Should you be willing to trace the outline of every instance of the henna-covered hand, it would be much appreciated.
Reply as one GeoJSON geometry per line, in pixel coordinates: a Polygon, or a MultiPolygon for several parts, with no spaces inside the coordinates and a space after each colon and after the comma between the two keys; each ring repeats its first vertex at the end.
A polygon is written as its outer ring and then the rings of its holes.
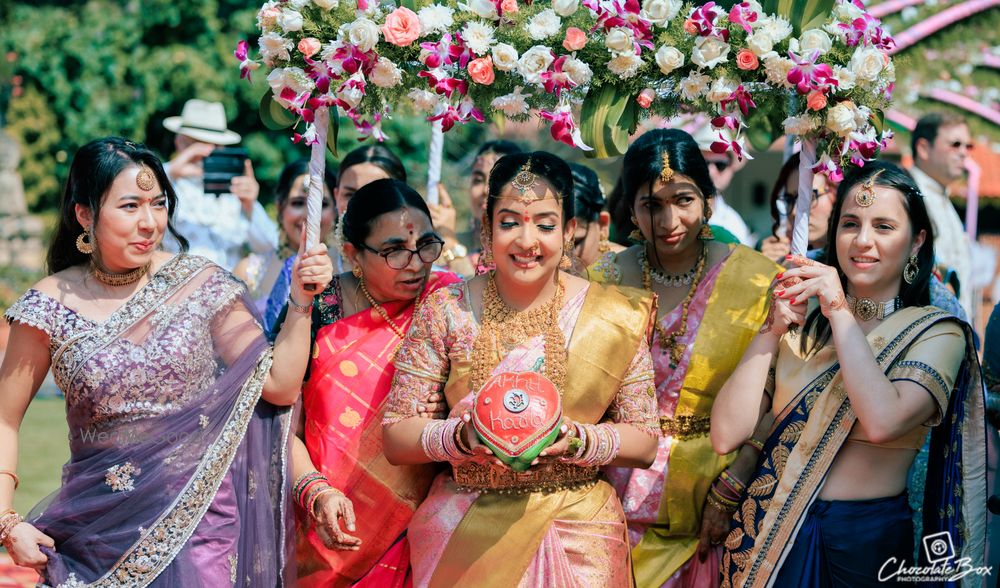
{"type": "Polygon", "coordinates": [[[837,272],[834,268],[802,256],[792,255],[787,258],[795,267],[784,272],[778,276],[782,283],[791,278],[797,278],[801,282],[774,292],[778,297],[790,300],[793,304],[806,302],[809,298],[815,296],[819,303],[821,311],[828,319],[837,312],[846,309],[846,300],[840,278],[837,272]]]}

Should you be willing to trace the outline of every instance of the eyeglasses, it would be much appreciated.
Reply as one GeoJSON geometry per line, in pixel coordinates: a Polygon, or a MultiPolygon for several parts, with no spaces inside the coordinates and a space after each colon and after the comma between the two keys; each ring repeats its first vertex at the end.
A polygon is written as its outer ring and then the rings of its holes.
{"type": "Polygon", "coordinates": [[[974,143],[964,143],[961,141],[954,141],[949,144],[949,146],[954,149],[960,149],[963,145],[966,149],[971,151],[974,147],[974,143]]]}
{"type": "Polygon", "coordinates": [[[730,160],[719,160],[710,160],[706,162],[710,165],[714,166],[719,173],[724,172],[730,165],[730,160]]]}
{"type": "Polygon", "coordinates": [[[422,262],[427,263],[431,263],[437,260],[442,254],[444,241],[439,240],[433,240],[420,245],[414,250],[403,247],[393,248],[386,251],[380,251],[362,243],[363,248],[384,258],[388,266],[392,269],[401,270],[410,265],[413,255],[417,255],[422,262]]]}
{"type": "MultiPolygon", "coordinates": [[[[797,201],[798,194],[793,192],[794,193],[784,193],[783,198],[789,208],[794,207],[797,201]]],[[[816,203],[820,196],[825,196],[831,193],[829,190],[820,192],[814,188],[811,192],[811,205],[816,203]]]]}

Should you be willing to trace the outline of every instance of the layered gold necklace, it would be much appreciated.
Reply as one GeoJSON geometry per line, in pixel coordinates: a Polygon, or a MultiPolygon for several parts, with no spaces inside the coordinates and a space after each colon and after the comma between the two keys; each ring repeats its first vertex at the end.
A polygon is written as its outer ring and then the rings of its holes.
{"type": "MultiPolygon", "coordinates": [[[[680,362],[685,346],[678,343],[678,339],[686,333],[689,308],[694,295],[704,275],[704,270],[707,257],[707,245],[702,244],[702,248],[693,270],[695,276],[691,283],[687,293],[681,304],[682,311],[679,325],[672,333],[667,334],[659,319],[654,316],[654,327],[658,333],[660,346],[663,352],[670,352],[670,368],[675,368],[680,362]]],[[[638,256],[643,274],[643,288],[652,291],[652,283],[651,268],[644,251],[638,256]]]]}
{"type": "Polygon", "coordinates": [[[95,263],[91,262],[91,266],[90,270],[93,276],[99,281],[107,285],[115,287],[130,285],[138,281],[141,277],[147,273],[151,266],[151,261],[144,265],[124,273],[112,273],[101,270],[95,263]]]}
{"type": "Polygon", "coordinates": [[[483,313],[479,332],[474,342],[471,358],[470,386],[473,391],[478,391],[490,377],[493,370],[512,349],[538,335],[544,335],[544,356],[543,373],[561,393],[565,387],[567,354],[564,334],[559,326],[558,314],[563,304],[565,289],[563,282],[559,280],[556,293],[551,300],[532,310],[518,311],[507,305],[499,295],[494,278],[494,273],[490,271],[483,297],[483,313]]]}

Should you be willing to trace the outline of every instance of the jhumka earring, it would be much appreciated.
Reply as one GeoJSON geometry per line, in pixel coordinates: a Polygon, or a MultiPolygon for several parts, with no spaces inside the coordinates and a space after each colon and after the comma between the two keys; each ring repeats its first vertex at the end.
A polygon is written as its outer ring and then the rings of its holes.
{"type": "Polygon", "coordinates": [[[903,275],[904,281],[908,284],[912,284],[915,280],[919,272],[919,267],[918,260],[916,255],[911,255],[907,263],[904,268],[903,275]]]}
{"type": "Polygon", "coordinates": [[[637,226],[638,224],[637,218],[634,216],[630,216],[631,223],[637,227],[630,232],[629,239],[637,243],[642,243],[645,239],[641,232],[637,226]]]}
{"type": "Polygon", "coordinates": [[[568,270],[572,268],[572,260],[569,253],[572,251],[574,243],[572,237],[570,237],[564,242],[563,247],[562,256],[558,266],[560,270],[568,270]]]}
{"type": "Polygon", "coordinates": [[[355,266],[352,270],[352,275],[353,273],[354,277],[360,280],[362,277],[363,273],[360,267],[361,266],[355,266]]]}
{"type": "Polygon", "coordinates": [[[88,229],[79,235],[76,241],[76,248],[82,253],[86,255],[91,255],[94,251],[94,247],[93,240],[88,229]]]}
{"type": "Polygon", "coordinates": [[[481,228],[480,242],[483,249],[479,261],[480,265],[487,267],[492,266],[494,262],[492,250],[492,240],[491,231],[488,229],[485,218],[481,228]]]}
{"type": "Polygon", "coordinates": [[[709,224],[709,221],[712,215],[712,210],[706,203],[706,213],[697,238],[703,241],[707,241],[715,239],[714,234],[709,224]]]}

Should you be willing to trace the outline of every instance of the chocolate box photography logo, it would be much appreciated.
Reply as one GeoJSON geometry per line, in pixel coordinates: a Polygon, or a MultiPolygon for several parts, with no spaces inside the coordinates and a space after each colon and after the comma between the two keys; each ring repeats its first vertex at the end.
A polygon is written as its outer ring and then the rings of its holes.
{"type": "Polygon", "coordinates": [[[988,566],[974,566],[971,559],[956,557],[953,539],[949,530],[923,536],[922,547],[928,565],[918,565],[892,556],[880,568],[878,578],[879,582],[955,582],[972,576],[989,577],[992,573],[992,568],[988,566]]]}

